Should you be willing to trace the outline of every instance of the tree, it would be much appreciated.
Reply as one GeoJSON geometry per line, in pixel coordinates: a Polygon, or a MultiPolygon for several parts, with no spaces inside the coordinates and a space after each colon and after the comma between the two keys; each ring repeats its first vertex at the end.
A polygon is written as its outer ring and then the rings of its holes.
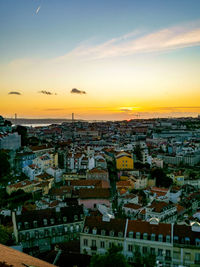
{"type": "Polygon", "coordinates": [[[90,263],[89,267],[108,267],[113,266],[124,267],[128,267],[130,266],[127,261],[123,254],[121,253],[122,249],[123,248],[116,246],[114,246],[108,250],[105,255],[96,255],[92,257],[90,263]]]}
{"type": "Polygon", "coordinates": [[[156,180],[156,186],[160,187],[164,187],[168,188],[173,182],[173,180],[171,178],[167,177],[165,173],[162,169],[158,168],[151,170],[151,174],[150,172],[151,178],[155,178],[156,180]]]}
{"type": "Polygon", "coordinates": [[[1,150],[0,151],[0,178],[1,178],[9,174],[10,172],[10,164],[8,158],[9,160],[9,157],[7,153],[1,150]]]}
{"type": "Polygon", "coordinates": [[[142,161],[142,154],[141,149],[139,144],[137,144],[134,150],[134,152],[138,161],[142,161]]]}
{"type": "Polygon", "coordinates": [[[16,129],[16,133],[17,131],[20,136],[21,134],[21,145],[24,146],[27,144],[27,128],[23,126],[19,125],[18,125],[16,129]]]}
{"type": "Polygon", "coordinates": [[[141,254],[141,253],[138,246],[135,246],[134,257],[134,266],[137,267],[154,267],[156,264],[156,256],[148,253],[146,254],[141,254]]]}
{"type": "Polygon", "coordinates": [[[2,225],[0,225],[0,243],[6,245],[9,240],[10,239],[9,234],[6,228],[7,227],[5,227],[2,225]]]}

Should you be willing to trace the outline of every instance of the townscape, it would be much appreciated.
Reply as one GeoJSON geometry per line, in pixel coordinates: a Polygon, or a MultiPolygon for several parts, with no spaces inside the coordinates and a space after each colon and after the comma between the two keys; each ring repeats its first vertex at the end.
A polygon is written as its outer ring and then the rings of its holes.
{"type": "Polygon", "coordinates": [[[200,266],[200,117],[139,119],[116,121],[92,122],[77,120],[37,127],[27,127],[13,124],[8,120],[0,116],[0,243],[12,247],[57,266],[78,266],[88,266],[97,255],[103,255],[115,248],[119,248],[127,262],[131,266],[200,266]]]}

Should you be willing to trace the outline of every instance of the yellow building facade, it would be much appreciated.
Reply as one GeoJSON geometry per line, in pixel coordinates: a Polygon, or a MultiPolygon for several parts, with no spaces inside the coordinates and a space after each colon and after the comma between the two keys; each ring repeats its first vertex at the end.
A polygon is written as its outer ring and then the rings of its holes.
{"type": "Polygon", "coordinates": [[[132,170],[134,167],[134,162],[131,154],[124,152],[119,153],[116,157],[116,168],[119,170],[132,170]]]}

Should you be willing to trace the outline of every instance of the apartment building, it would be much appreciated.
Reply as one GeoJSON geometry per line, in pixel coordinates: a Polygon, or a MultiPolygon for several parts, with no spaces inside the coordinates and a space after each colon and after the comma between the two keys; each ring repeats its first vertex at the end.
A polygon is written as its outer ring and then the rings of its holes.
{"type": "Polygon", "coordinates": [[[12,219],[13,223],[14,235],[16,243],[21,243],[25,251],[34,253],[35,252],[44,252],[49,250],[56,244],[79,238],[79,233],[82,231],[84,215],[82,206],[74,205],[75,206],[63,207],[64,208],[57,207],[54,209],[48,209],[27,211],[20,214],[12,213],[12,219]]]}
{"type": "Polygon", "coordinates": [[[152,218],[149,222],[145,221],[122,219],[104,219],[104,217],[91,217],[86,217],[82,233],[80,235],[80,252],[83,254],[93,255],[98,254],[104,254],[108,248],[112,247],[114,244],[122,247],[122,252],[128,260],[130,262],[134,262],[134,253],[137,248],[143,255],[148,254],[156,255],[156,260],[164,266],[173,267],[183,266],[192,267],[200,266],[200,224],[194,222],[191,226],[183,225],[161,223],[156,219],[152,218]]]}

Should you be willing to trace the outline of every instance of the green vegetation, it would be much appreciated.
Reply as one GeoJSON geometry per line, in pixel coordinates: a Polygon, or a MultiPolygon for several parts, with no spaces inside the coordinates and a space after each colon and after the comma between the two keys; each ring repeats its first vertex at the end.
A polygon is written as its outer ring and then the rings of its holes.
{"type": "Polygon", "coordinates": [[[121,247],[114,246],[108,250],[105,255],[96,255],[91,258],[91,261],[89,267],[108,267],[112,266],[123,267],[128,267],[130,266],[127,261],[123,254],[121,253],[122,249],[121,247]]]}
{"type": "Polygon", "coordinates": [[[5,179],[6,176],[9,175],[10,171],[10,167],[9,158],[8,154],[2,150],[0,150],[0,182],[4,179],[5,179]]]}
{"type": "Polygon", "coordinates": [[[0,243],[5,245],[9,245],[9,241],[13,240],[12,239],[11,235],[12,233],[12,229],[8,229],[10,228],[4,226],[0,224],[0,243]]]}
{"type": "Polygon", "coordinates": [[[160,187],[164,187],[169,188],[169,187],[173,182],[173,180],[171,178],[167,177],[165,173],[162,169],[158,168],[154,168],[156,169],[152,169],[150,173],[151,177],[151,178],[155,178],[156,180],[156,186],[160,187]]]}

